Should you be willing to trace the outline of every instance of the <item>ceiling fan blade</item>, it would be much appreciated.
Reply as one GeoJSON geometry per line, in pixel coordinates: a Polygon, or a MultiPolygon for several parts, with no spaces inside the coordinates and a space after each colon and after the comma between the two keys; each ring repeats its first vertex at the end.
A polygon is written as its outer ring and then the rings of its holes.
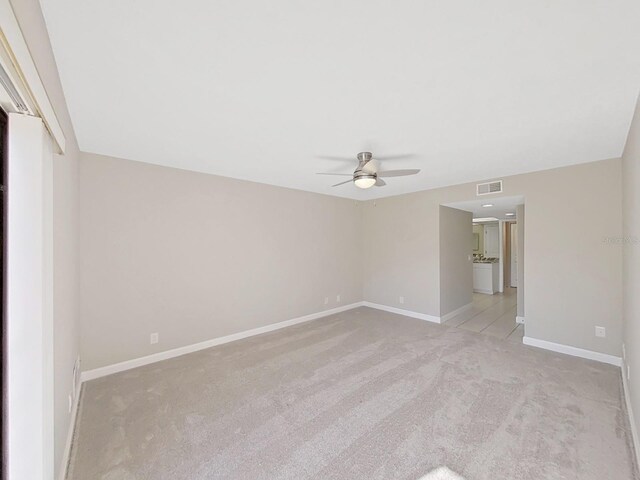
{"type": "Polygon", "coordinates": [[[378,178],[377,177],[376,182],[374,185],[378,187],[381,187],[386,185],[386,182],[380,178],[378,178]]]}
{"type": "Polygon", "coordinates": [[[346,176],[351,176],[354,174],[350,173],[334,173],[324,172],[320,172],[315,174],[322,175],[329,175],[346,176]]]}
{"type": "Polygon", "coordinates": [[[414,154],[397,154],[395,155],[374,155],[374,158],[378,160],[392,160],[407,159],[414,158],[417,156],[414,154]]]}
{"type": "Polygon", "coordinates": [[[413,175],[419,173],[421,169],[405,169],[401,170],[392,170],[388,171],[380,172],[377,173],[378,177],[393,177],[413,175]]]}
{"type": "Polygon", "coordinates": [[[349,183],[353,182],[353,179],[351,179],[349,180],[335,184],[336,185],[332,185],[332,187],[334,187],[349,183]]]}
{"type": "Polygon", "coordinates": [[[354,157],[350,157],[344,156],[346,157],[338,156],[316,156],[316,158],[321,159],[336,161],[348,161],[350,162],[357,161],[354,157]]]}

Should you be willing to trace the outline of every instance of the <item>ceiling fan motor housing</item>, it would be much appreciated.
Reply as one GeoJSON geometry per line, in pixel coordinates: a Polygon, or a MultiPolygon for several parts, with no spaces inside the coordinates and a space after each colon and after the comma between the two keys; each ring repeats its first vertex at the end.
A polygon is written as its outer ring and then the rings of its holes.
{"type": "Polygon", "coordinates": [[[357,158],[360,162],[364,162],[365,163],[371,160],[372,158],[372,153],[370,152],[360,152],[359,154],[358,152],[357,158]]]}
{"type": "Polygon", "coordinates": [[[371,175],[376,173],[369,168],[365,171],[365,166],[370,163],[373,157],[371,152],[360,152],[357,156],[359,163],[354,173],[354,179],[360,174],[367,175],[371,175]]]}

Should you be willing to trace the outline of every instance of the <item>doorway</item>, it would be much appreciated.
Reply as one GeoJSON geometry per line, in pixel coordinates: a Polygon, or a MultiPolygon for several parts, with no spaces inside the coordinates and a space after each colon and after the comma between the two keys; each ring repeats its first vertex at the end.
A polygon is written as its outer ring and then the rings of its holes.
{"type": "MultiPolygon", "coordinates": [[[[524,238],[524,196],[509,197],[483,198],[470,201],[449,203],[441,205],[450,209],[466,212],[467,231],[470,238],[470,248],[465,252],[461,250],[457,254],[468,258],[472,264],[467,270],[473,281],[443,284],[440,289],[458,290],[468,288],[467,297],[470,303],[466,306],[461,306],[450,314],[440,314],[447,325],[472,331],[511,341],[521,342],[524,335],[524,284],[523,280],[524,238]]],[[[455,230],[451,228],[444,229],[442,220],[440,245],[451,245],[454,239],[449,238],[455,230]]],[[[441,252],[441,269],[452,263],[450,259],[451,254],[450,250],[445,258],[441,252]]],[[[457,291],[455,294],[445,293],[445,298],[461,298],[464,292],[457,291]]],[[[448,220],[444,223],[449,224],[455,216],[447,212],[448,220]]]]}

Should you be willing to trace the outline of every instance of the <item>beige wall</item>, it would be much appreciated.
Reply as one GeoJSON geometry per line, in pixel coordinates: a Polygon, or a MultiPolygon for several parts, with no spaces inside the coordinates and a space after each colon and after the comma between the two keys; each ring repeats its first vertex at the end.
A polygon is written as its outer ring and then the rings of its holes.
{"type": "Polygon", "coordinates": [[[439,252],[439,190],[428,190],[419,193],[403,195],[365,202],[363,206],[363,235],[365,240],[363,248],[364,275],[363,280],[364,299],[371,302],[440,317],[439,252]],[[404,297],[404,305],[399,302],[400,296],[404,297]]]}
{"type": "MultiPolygon", "coordinates": [[[[524,242],[524,282],[526,290],[526,336],[614,355],[620,355],[622,299],[621,294],[622,249],[603,242],[604,237],[621,236],[621,159],[603,161],[509,177],[504,177],[504,196],[524,195],[526,207],[526,228],[524,242]],[[607,327],[607,338],[596,338],[593,331],[596,325],[607,327]]],[[[364,286],[365,300],[436,316],[440,313],[439,266],[439,205],[476,199],[474,183],[364,202],[363,210],[365,282],[364,286]],[[405,296],[405,305],[399,305],[398,296],[405,296]]]]}
{"type": "Polygon", "coordinates": [[[632,407],[635,414],[636,428],[640,431],[640,384],[640,102],[637,107],[623,156],[623,235],[621,242],[623,250],[624,265],[623,282],[624,288],[623,292],[624,302],[623,312],[624,318],[624,341],[626,353],[626,363],[629,367],[630,375],[629,384],[632,407]]]}
{"type": "Polygon", "coordinates": [[[54,420],[55,472],[60,471],[63,452],[71,420],[68,410],[68,396],[72,387],[72,375],[74,363],[79,353],[78,288],[77,264],[78,202],[78,148],[62,89],[44,20],[37,0],[10,1],[37,69],[66,136],[66,152],[64,156],[55,155],[53,167],[53,264],[54,274],[53,297],[54,319],[54,420]]]}
{"type": "Polygon", "coordinates": [[[361,223],[360,207],[356,201],[227,178],[83,153],[80,172],[82,358],[85,369],[91,369],[271,324],[362,300],[361,223]],[[160,342],[150,346],[149,337],[152,332],[159,332],[160,342]]]}
{"type": "Polygon", "coordinates": [[[471,303],[473,290],[473,263],[471,258],[473,245],[472,224],[472,213],[444,206],[440,206],[439,214],[440,236],[439,248],[440,252],[440,317],[471,303]]]}

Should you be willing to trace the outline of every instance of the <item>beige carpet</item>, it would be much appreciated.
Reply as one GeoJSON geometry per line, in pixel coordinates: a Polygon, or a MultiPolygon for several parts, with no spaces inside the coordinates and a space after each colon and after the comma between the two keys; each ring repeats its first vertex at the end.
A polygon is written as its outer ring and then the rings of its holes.
{"type": "Polygon", "coordinates": [[[290,479],[418,479],[443,466],[468,480],[635,479],[627,417],[622,404],[619,368],[518,345],[479,334],[365,308],[359,309],[88,382],[84,386],[69,475],[73,480],[290,479]]]}

